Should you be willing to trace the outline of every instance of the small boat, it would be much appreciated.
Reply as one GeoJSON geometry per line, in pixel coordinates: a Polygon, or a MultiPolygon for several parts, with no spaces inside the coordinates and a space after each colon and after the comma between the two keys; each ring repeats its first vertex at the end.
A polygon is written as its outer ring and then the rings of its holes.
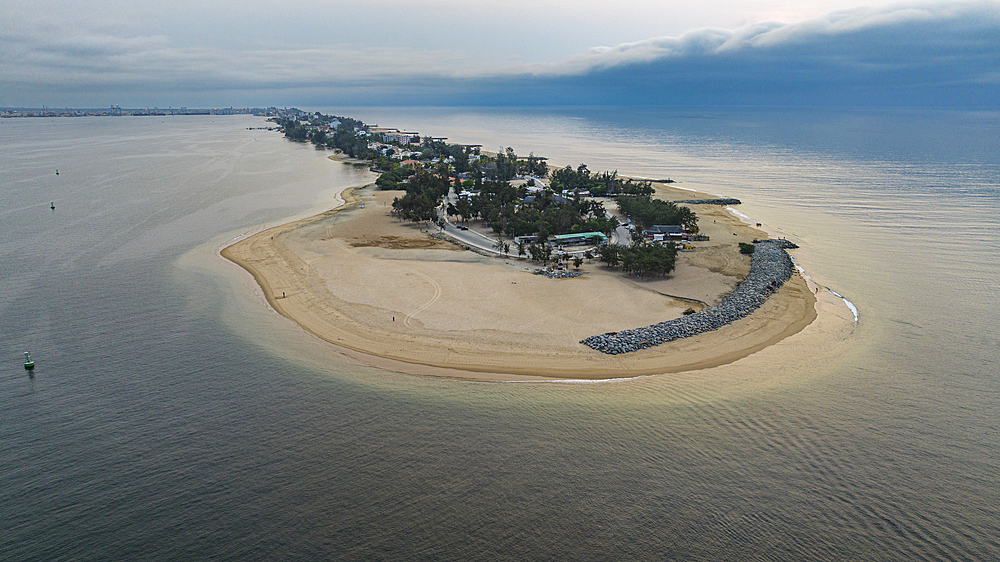
{"type": "Polygon", "coordinates": [[[32,370],[35,365],[34,361],[31,359],[30,352],[27,351],[23,353],[25,354],[24,368],[27,370],[32,370]]]}

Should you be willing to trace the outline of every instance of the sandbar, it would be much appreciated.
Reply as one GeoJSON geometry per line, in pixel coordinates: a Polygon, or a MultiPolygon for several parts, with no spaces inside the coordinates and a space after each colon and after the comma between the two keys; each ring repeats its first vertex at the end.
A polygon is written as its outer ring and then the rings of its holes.
{"type": "MultiPolygon", "coordinates": [[[[663,278],[639,279],[605,267],[596,260],[583,264],[580,278],[557,279],[531,274],[539,265],[522,259],[483,256],[429,235],[434,231],[390,217],[391,201],[402,192],[380,191],[371,185],[345,189],[343,205],[330,211],[258,232],[221,249],[221,254],[254,276],[271,308],[356,361],[406,373],[486,380],[604,379],[670,373],[715,367],[746,357],[802,330],[816,318],[815,296],[798,272],[754,314],[712,332],[624,355],[606,355],[579,343],[586,336],[654,324],[718,302],[749,272],[750,258],[738,253],[737,243],[767,236],[741,221],[719,206],[695,205],[700,227],[712,240],[698,243],[694,252],[679,253],[676,271],[663,278]]],[[[666,199],[689,199],[700,196],[656,183],[657,196],[666,199]]]]}

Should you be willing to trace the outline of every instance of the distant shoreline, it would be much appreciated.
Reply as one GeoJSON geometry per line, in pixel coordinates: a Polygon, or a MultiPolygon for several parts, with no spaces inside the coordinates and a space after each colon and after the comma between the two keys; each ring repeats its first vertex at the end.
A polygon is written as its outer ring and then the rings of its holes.
{"type": "Polygon", "coordinates": [[[167,117],[180,116],[222,116],[245,115],[266,116],[268,111],[260,108],[166,108],[123,108],[116,106],[107,109],[89,108],[69,108],[57,109],[44,107],[40,108],[0,108],[0,118],[47,118],[58,117],[62,118],[83,117],[116,117],[139,116],[167,117]]]}

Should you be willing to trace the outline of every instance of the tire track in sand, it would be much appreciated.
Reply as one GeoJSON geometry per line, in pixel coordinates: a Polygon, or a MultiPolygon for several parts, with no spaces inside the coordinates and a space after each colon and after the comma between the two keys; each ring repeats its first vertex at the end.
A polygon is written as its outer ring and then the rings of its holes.
{"type": "Polygon", "coordinates": [[[440,297],[442,293],[441,286],[433,279],[425,274],[418,271],[414,271],[419,275],[428,281],[434,287],[434,294],[431,299],[404,318],[403,321],[404,325],[409,328],[413,328],[412,319],[419,313],[435,303],[440,297]]]}

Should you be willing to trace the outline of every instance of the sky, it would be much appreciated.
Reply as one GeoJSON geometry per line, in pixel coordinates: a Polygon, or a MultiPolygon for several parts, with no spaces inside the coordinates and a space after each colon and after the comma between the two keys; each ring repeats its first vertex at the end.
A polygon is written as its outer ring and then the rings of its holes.
{"type": "Polygon", "coordinates": [[[847,0],[506,0],[353,0],[175,0],[159,3],[112,0],[5,0],[0,15],[0,107],[169,107],[393,105],[799,105],[916,106],[996,108],[1000,93],[1000,0],[964,2],[866,2],[847,0]]]}

